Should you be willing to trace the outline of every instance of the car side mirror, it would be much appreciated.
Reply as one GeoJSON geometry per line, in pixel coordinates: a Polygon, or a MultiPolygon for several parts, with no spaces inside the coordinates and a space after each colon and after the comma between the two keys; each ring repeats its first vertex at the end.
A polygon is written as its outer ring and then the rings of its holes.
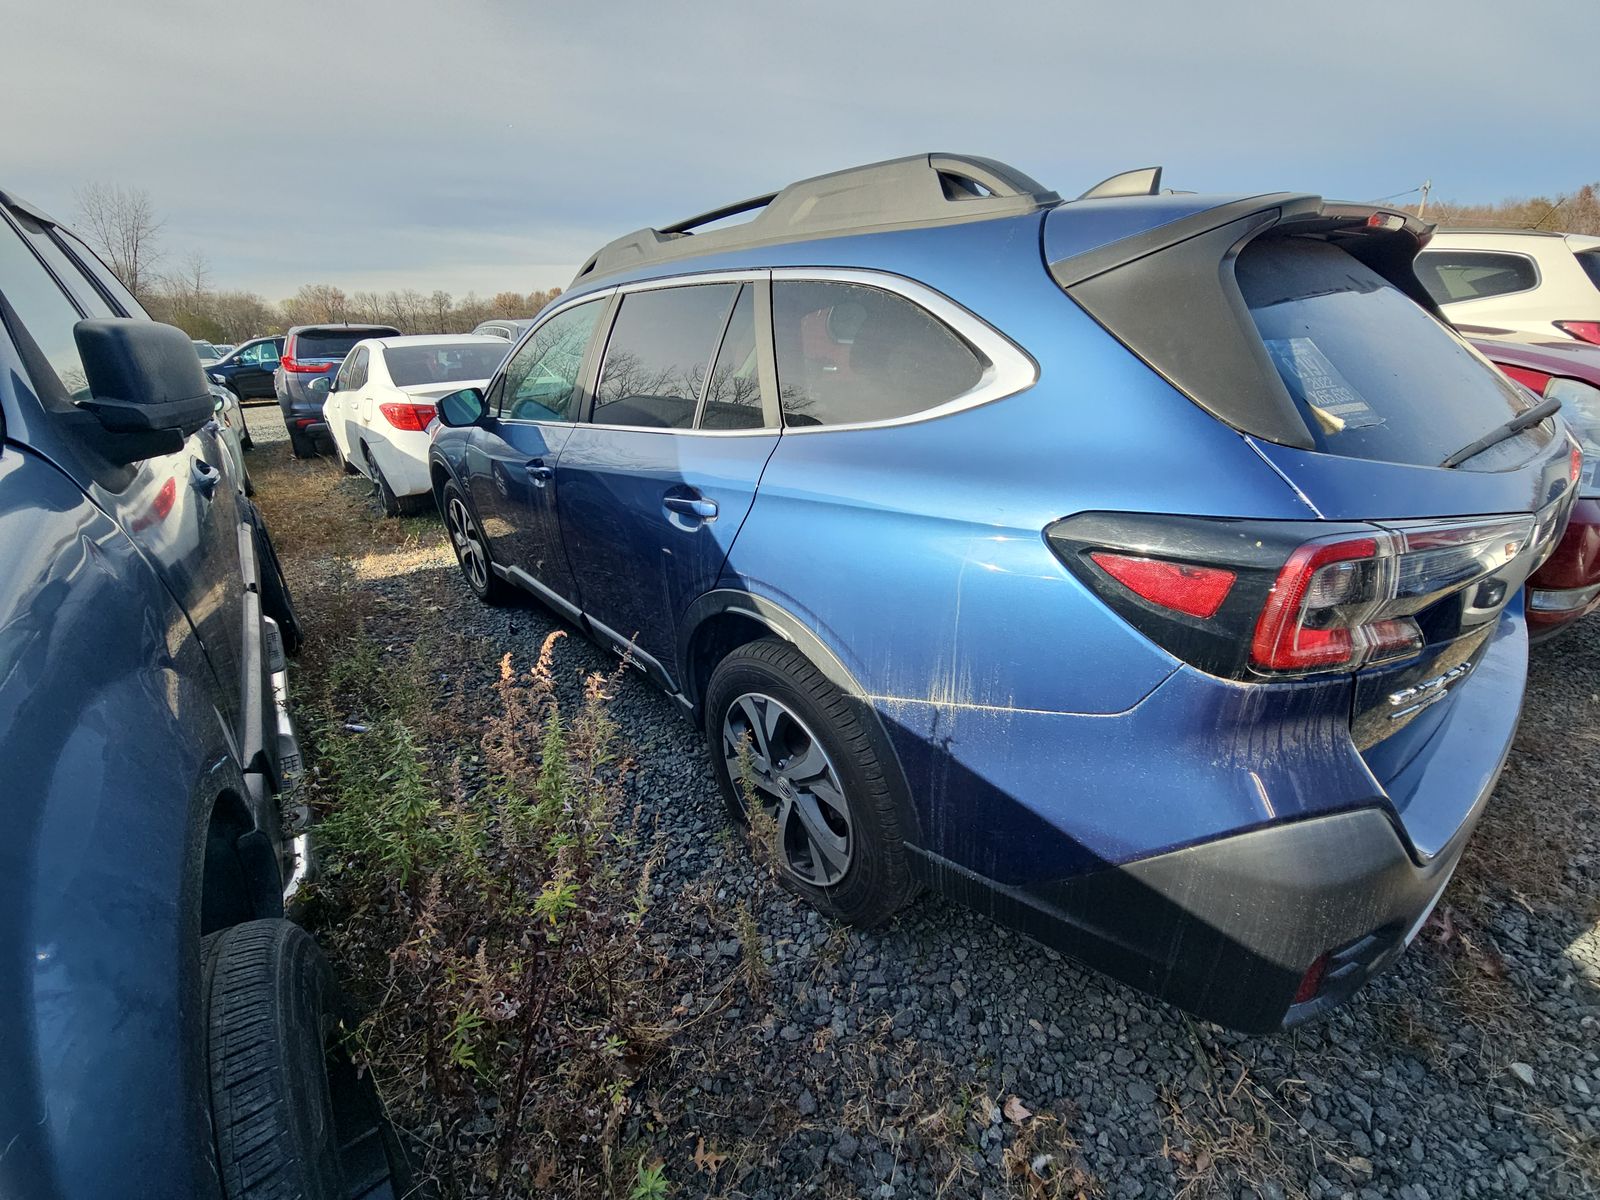
{"type": "Polygon", "coordinates": [[[460,428],[480,424],[487,415],[488,410],[484,395],[480,389],[469,387],[445,395],[437,401],[436,411],[440,422],[446,426],[460,428]]]}
{"type": "Polygon", "coordinates": [[[80,320],[73,329],[89,395],[77,404],[94,417],[101,433],[100,449],[111,460],[124,464],[180,450],[185,439],[213,417],[214,401],[189,335],[170,325],[130,317],[80,320]]]}
{"type": "Polygon", "coordinates": [[[323,376],[311,381],[308,385],[308,390],[313,393],[326,394],[333,389],[331,380],[327,376],[323,376]]]}

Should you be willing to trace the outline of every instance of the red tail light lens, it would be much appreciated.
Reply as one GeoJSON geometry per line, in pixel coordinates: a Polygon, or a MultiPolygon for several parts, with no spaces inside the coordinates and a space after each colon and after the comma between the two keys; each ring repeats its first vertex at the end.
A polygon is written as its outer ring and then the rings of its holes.
{"type": "Polygon", "coordinates": [[[1554,325],[1570,336],[1578,340],[1594,344],[1600,344],[1600,321],[1555,321],[1554,325]]]}
{"type": "Polygon", "coordinates": [[[331,369],[334,364],[324,363],[312,363],[300,362],[286,355],[280,359],[280,365],[285,371],[293,373],[323,373],[331,369]]]}
{"type": "Polygon", "coordinates": [[[1325,952],[1316,959],[1304,974],[1297,988],[1293,1003],[1302,1004],[1315,999],[1320,992],[1330,960],[1330,954],[1325,952]]]}
{"type": "Polygon", "coordinates": [[[1237,574],[1226,569],[1193,565],[1103,551],[1094,551],[1089,556],[1104,571],[1139,596],[1162,607],[1200,618],[1211,618],[1225,600],[1237,574]]]}
{"type": "Polygon", "coordinates": [[[418,432],[425,431],[436,417],[436,408],[432,405],[403,403],[381,403],[378,409],[391,426],[399,430],[418,432]]]}
{"type": "Polygon", "coordinates": [[[1542,395],[1551,377],[1547,373],[1506,363],[1496,363],[1502,372],[1516,382],[1542,395]]]}
{"type": "Polygon", "coordinates": [[[1063,563],[1109,607],[1175,657],[1221,677],[1245,680],[1354,670],[1413,657],[1430,642],[1451,640],[1494,620],[1550,546],[1569,506],[1570,491],[1533,515],[1387,524],[1213,519],[1154,514],[1082,513],[1047,528],[1046,539],[1063,563]]]}

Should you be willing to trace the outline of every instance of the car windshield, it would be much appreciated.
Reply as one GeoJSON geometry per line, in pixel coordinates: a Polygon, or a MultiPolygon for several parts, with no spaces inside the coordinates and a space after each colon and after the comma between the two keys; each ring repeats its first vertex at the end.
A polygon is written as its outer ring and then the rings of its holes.
{"type": "Polygon", "coordinates": [[[221,351],[211,343],[194,339],[193,343],[199,357],[203,359],[216,359],[221,357],[221,351]]]}
{"type": "Polygon", "coordinates": [[[507,345],[452,343],[437,343],[387,348],[384,353],[385,361],[393,383],[399,387],[452,383],[489,378],[506,355],[507,345]]]}

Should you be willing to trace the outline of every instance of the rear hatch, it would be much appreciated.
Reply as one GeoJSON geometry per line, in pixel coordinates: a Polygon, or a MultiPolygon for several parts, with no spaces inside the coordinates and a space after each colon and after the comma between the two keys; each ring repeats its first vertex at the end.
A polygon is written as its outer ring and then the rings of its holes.
{"type": "Polygon", "coordinates": [[[293,335],[285,349],[284,360],[296,364],[303,370],[307,369],[324,371],[337,367],[356,344],[362,340],[375,337],[398,336],[398,331],[387,327],[359,327],[347,329],[336,328],[303,330],[293,335]]]}
{"type": "MultiPolygon", "coordinates": [[[[1239,679],[1312,678],[1342,672],[1352,679],[1352,734],[1380,782],[1396,778],[1413,762],[1488,648],[1526,579],[1552,550],[1570,508],[1576,446],[1539,398],[1507,380],[1438,319],[1410,264],[1430,229],[1403,214],[1284,194],[1232,201],[1050,264],[1057,282],[1099,322],[1194,402],[1237,430],[1301,497],[1315,520],[1282,530],[1259,523],[1246,530],[1204,522],[1155,548],[1154,558],[1180,560],[1184,601],[1192,601],[1198,572],[1222,571],[1234,581],[1204,620],[1215,626],[1238,604],[1237,629],[1199,656],[1206,668],[1239,679]]],[[[1151,587],[1134,555],[1111,553],[1111,572],[1151,587]]],[[[1193,604],[1176,617],[1194,626],[1188,645],[1199,644],[1193,604]]]]}

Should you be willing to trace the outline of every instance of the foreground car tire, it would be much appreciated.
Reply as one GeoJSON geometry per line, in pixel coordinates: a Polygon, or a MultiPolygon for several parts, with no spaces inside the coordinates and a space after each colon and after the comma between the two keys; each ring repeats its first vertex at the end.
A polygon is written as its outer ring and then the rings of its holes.
{"type": "Polygon", "coordinates": [[[518,591],[494,572],[486,538],[462,491],[453,480],[444,485],[441,504],[447,533],[465,581],[480,601],[493,606],[502,606],[514,603],[520,598],[518,591]]]}
{"type": "Polygon", "coordinates": [[[740,742],[748,743],[748,787],[775,823],[773,851],[778,872],[784,883],[822,911],[856,925],[870,925],[888,919],[916,895],[889,785],[866,732],[848,700],[792,644],[765,638],[734,650],[715,668],[707,687],[705,735],[725,802],[735,820],[746,821],[740,742]]]}
{"type": "Polygon", "coordinates": [[[293,1197],[309,1200],[345,1200],[349,1196],[398,1197],[409,1191],[409,1171],[368,1080],[359,1076],[337,1048],[336,986],[326,961],[311,936],[289,921],[261,920],[236,925],[204,939],[203,978],[210,1099],[223,1195],[229,1200],[264,1200],[293,1197]]]}

